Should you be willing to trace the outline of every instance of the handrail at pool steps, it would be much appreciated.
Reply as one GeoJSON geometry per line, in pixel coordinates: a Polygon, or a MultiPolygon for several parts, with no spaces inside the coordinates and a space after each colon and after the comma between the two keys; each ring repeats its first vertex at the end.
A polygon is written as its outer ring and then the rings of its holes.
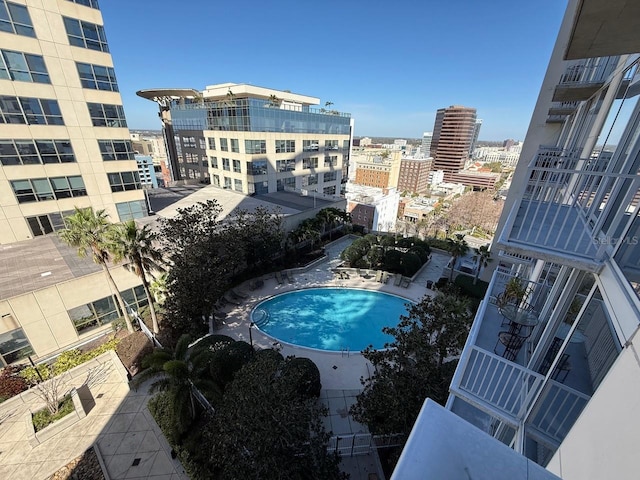
{"type": "Polygon", "coordinates": [[[264,326],[269,320],[269,315],[267,311],[263,309],[256,309],[253,315],[253,324],[258,327],[264,326]]]}

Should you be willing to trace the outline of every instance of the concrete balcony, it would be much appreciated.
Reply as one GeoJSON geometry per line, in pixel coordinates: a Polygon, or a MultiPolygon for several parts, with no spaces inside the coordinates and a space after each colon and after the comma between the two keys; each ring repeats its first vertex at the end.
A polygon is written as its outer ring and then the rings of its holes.
{"type": "Polygon", "coordinates": [[[619,61],[618,55],[613,57],[607,57],[591,58],[572,62],[568,65],[566,70],[555,89],[552,99],[553,102],[575,102],[587,100],[601,88],[614,71],[619,61]]]}

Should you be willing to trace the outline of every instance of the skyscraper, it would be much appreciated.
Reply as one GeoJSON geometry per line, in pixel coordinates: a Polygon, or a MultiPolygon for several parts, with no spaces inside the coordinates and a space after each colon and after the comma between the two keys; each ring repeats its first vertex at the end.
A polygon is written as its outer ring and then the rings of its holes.
{"type": "Polygon", "coordinates": [[[466,161],[469,157],[469,153],[473,140],[476,127],[476,109],[467,107],[455,105],[437,110],[435,121],[431,146],[431,155],[434,159],[433,170],[444,170],[446,182],[451,174],[463,169],[466,161]]]}
{"type": "Polygon", "coordinates": [[[474,152],[479,135],[480,130],[482,125],[482,119],[477,119],[475,125],[472,138],[471,144],[469,150],[469,157],[472,157],[474,152]]]}
{"type": "MultiPolygon", "coordinates": [[[[603,0],[570,0],[537,101],[502,216],[491,252],[500,262],[489,283],[487,293],[478,310],[452,382],[447,408],[486,433],[487,446],[497,439],[566,480],[637,477],[637,460],[629,447],[640,440],[640,413],[636,405],[640,394],[640,339],[640,160],[640,79],[637,74],[640,65],[639,6],[637,2],[610,2],[603,0]]],[[[393,478],[428,478],[429,456],[422,452],[420,457],[401,458],[393,478]]],[[[442,438],[426,413],[417,419],[406,452],[411,452],[430,435],[442,438]]],[[[479,460],[481,467],[499,464],[497,459],[490,456],[479,460]]],[[[514,478],[495,468],[494,478],[514,478]]],[[[468,476],[473,476],[474,468],[464,463],[468,476]]],[[[466,459],[472,449],[458,454],[466,459]]],[[[458,479],[466,475],[460,466],[458,479]]]]}
{"type": "MultiPolygon", "coordinates": [[[[18,360],[28,355],[42,356],[110,329],[109,323],[119,316],[111,291],[97,265],[78,260],[75,252],[60,243],[54,232],[64,227],[63,216],[78,207],[104,208],[114,222],[147,215],[145,201],[101,15],[96,0],[48,0],[44,2],[14,2],[0,0],[0,118],[2,133],[0,144],[0,244],[7,246],[0,250],[0,365],[18,360]]],[[[136,276],[121,268],[115,268],[113,274],[119,287],[137,302],[133,288],[140,283],[136,276]]]]}
{"type": "Polygon", "coordinates": [[[433,132],[424,132],[423,134],[421,146],[421,152],[423,156],[423,157],[428,158],[427,157],[431,156],[431,147],[433,135],[433,132]]]}

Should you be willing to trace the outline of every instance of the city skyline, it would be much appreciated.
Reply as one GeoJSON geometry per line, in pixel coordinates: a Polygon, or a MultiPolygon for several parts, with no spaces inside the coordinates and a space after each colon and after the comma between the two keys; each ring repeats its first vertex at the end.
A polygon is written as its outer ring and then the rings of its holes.
{"type": "Polygon", "coordinates": [[[231,4],[215,6],[196,0],[185,1],[181,11],[189,13],[178,20],[167,22],[175,5],[165,1],[140,0],[132,4],[123,0],[114,0],[101,5],[127,118],[132,129],[160,129],[156,106],[135,96],[135,91],[148,88],[186,87],[202,90],[207,85],[226,82],[246,83],[318,96],[322,105],[329,100],[337,110],[350,113],[356,122],[354,135],[417,138],[433,128],[436,110],[453,104],[474,107],[484,121],[480,140],[523,139],[537,97],[535,85],[539,85],[566,3],[547,0],[530,5],[501,1],[493,2],[490,9],[470,1],[431,5],[407,1],[393,5],[397,16],[390,22],[389,7],[356,2],[346,5],[331,1],[324,3],[322,18],[318,20],[318,7],[285,1],[267,5],[250,3],[241,17],[231,4]],[[541,26],[552,35],[539,35],[541,26]]]}

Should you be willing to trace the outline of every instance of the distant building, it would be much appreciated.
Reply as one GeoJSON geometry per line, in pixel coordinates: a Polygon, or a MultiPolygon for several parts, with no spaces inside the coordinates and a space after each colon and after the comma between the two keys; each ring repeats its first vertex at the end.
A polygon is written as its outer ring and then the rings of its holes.
{"type": "Polygon", "coordinates": [[[469,157],[473,156],[473,153],[475,149],[477,141],[478,141],[479,134],[482,124],[482,119],[477,119],[475,124],[471,145],[469,149],[469,157]]]}
{"type": "Polygon", "coordinates": [[[359,145],[363,147],[370,146],[372,145],[372,139],[368,137],[364,137],[359,139],[359,145]]]}
{"type": "Polygon", "coordinates": [[[347,212],[351,213],[352,223],[356,225],[360,225],[364,227],[369,231],[376,231],[385,232],[392,231],[395,226],[400,198],[399,192],[394,188],[379,189],[370,187],[364,187],[347,183],[346,195],[347,203],[347,212]]]}
{"type": "Polygon", "coordinates": [[[450,175],[463,169],[466,161],[469,157],[469,151],[472,145],[474,132],[476,128],[476,109],[467,107],[455,105],[437,110],[431,147],[431,155],[434,159],[433,168],[444,171],[446,181],[450,181],[450,175]]]}
{"type": "Polygon", "coordinates": [[[394,188],[397,186],[400,167],[401,155],[401,151],[390,151],[386,157],[382,155],[380,151],[372,151],[368,150],[352,156],[352,162],[355,167],[355,174],[354,183],[359,185],[380,188],[394,188]]]}
{"type": "Polygon", "coordinates": [[[432,187],[444,182],[444,172],[441,170],[432,170],[429,174],[429,180],[430,184],[432,187]]]}
{"type": "Polygon", "coordinates": [[[433,132],[424,132],[423,134],[422,141],[420,149],[422,155],[426,158],[431,156],[431,149],[433,134],[433,132]]]}
{"type": "Polygon", "coordinates": [[[463,185],[472,187],[477,190],[494,189],[497,182],[500,176],[498,173],[492,173],[472,172],[467,170],[454,173],[449,176],[450,182],[463,184],[463,185]]]}
{"type": "Polygon", "coordinates": [[[136,154],[135,158],[138,165],[138,171],[140,178],[141,183],[144,188],[158,188],[158,183],[152,157],[147,155],[140,155],[136,154]]]}
{"type": "Polygon", "coordinates": [[[429,174],[431,170],[432,158],[424,159],[402,158],[400,163],[400,167],[397,186],[399,192],[422,193],[429,189],[429,174]]]}

